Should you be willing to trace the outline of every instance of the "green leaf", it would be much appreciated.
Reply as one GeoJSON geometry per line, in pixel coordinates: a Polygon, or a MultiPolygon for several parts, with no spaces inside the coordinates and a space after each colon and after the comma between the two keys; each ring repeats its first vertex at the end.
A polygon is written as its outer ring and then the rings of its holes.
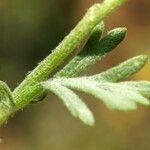
{"type": "MultiPolygon", "coordinates": [[[[99,74],[94,75],[89,77],[89,79],[94,79],[96,81],[102,81],[113,82],[117,82],[126,78],[134,74],[143,68],[145,64],[146,64],[148,60],[148,56],[146,55],[139,55],[137,56],[132,58],[110,69],[99,74]]],[[[73,69],[75,68],[69,68],[72,66],[70,65],[66,71],[66,74],[69,70],[71,73],[71,69],[75,70],[73,69]]],[[[79,73],[81,68],[80,67],[75,69],[77,74],[78,74],[78,71],[79,73]]],[[[146,89],[148,90],[147,94],[149,97],[149,87],[146,89]]],[[[144,82],[144,86],[148,84],[145,83],[147,81],[144,82]]],[[[142,83],[141,81],[141,86],[143,86],[142,83]]],[[[64,74],[65,76],[65,71],[64,74]]],[[[137,84],[136,86],[138,86],[137,84]]],[[[144,92],[146,92],[145,90],[144,92]]]]}
{"type": "Polygon", "coordinates": [[[48,83],[44,83],[43,86],[43,87],[48,90],[49,90],[58,96],[63,102],[65,106],[66,106],[73,116],[78,118],[86,124],[91,126],[94,125],[94,118],[92,113],[85,104],[74,92],[67,88],[56,82],[52,82],[54,81],[48,83]]]}
{"type": "MultiPolygon", "coordinates": [[[[85,58],[89,56],[86,56],[86,52],[88,54],[86,51],[88,50],[86,49],[91,49],[96,46],[99,41],[101,36],[104,29],[104,23],[102,22],[96,26],[92,31],[90,36],[89,37],[88,41],[85,46],[83,52],[80,54],[85,53],[84,56],[80,57],[76,56],[66,67],[57,73],[56,73],[54,77],[58,77],[65,76],[67,77],[78,76],[79,73],[82,72],[83,68],[82,62],[87,59],[85,58]]],[[[36,103],[43,100],[47,95],[47,92],[42,93],[39,97],[36,97],[33,101],[32,99],[32,104],[36,103]]]]}
{"type": "Polygon", "coordinates": [[[100,41],[98,40],[99,36],[97,35],[100,35],[102,31],[102,27],[97,26],[93,31],[92,34],[87,43],[81,52],[73,59],[59,72],[54,76],[57,77],[75,77],[79,75],[88,68],[94,64],[98,61],[102,59],[105,55],[107,53],[114,49],[124,38],[126,33],[126,28],[117,28],[112,30],[103,38],[100,41]]]}
{"type": "MultiPolygon", "coordinates": [[[[48,81],[44,82],[44,83],[48,85],[52,82],[58,83],[63,86],[73,89],[78,90],[83,92],[88,93],[96,97],[104,102],[106,106],[110,109],[116,109],[126,111],[133,110],[137,108],[137,103],[139,103],[145,105],[150,105],[150,103],[148,99],[146,98],[144,94],[142,94],[141,91],[144,92],[148,92],[143,90],[146,88],[142,88],[146,86],[144,85],[143,85],[140,90],[140,86],[139,85],[137,89],[138,82],[134,83],[133,86],[130,82],[128,86],[128,82],[124,83],[124,82],[119,83],[103,82],[98,82],[90,79],[86,77],[83,77],[79,78],[61,78],[48,81]]],[[[150,89],[149,83],[147,83],[148,88],[150,89]]]]}
{"type": "MultiPolygon", "coordinates": [[[[102,83],[98,86],[104,86],[104,88],[108,88],[109,90],[122,95],[122,97],[125,97],[130,100],[140,103],[144,105],[150,105],[150,103],[148,99],[143,96],[146,96],[141,93],[140,94],[140,90],[143,88],[141,87],[140,86],[138,91],[136,87],[132,87],[134,86],[131,84],[129,86],[127,81],[126,84],[124,82],[118,83],[114,83],[104,82],[104,84],[102,83]]],[[[135,83],[138,84],[138,82],[135,83]]],[[[150,85],[149,88],[150,90],[150,85]]]]}
{"type": "Polygon", "coordinates": [[[99,42],[100,39],[104,30],[104,22],[99,23],[97,26],[96,25],[92,31],[86,44],[85,47],[92,47],[99,42]]]}
{"type": "Polygon", "coordinates": [[[7,121],[9,115],[12,114],[13,111],[15,106],[13,100],[12,93],[10,89],[6,83],[2,81],[0,81],[0,124],[7,121]]]}
{"type": "Polygon", "coordinates": [[[119,83],[125,85],[125,86],[129,86],[131,90],[133,89],[137,89],[135,90],[137,91],[143,95],[143,96],[148,97],[150,98],[150,81],[141,81],[135,82],[137,81],[128,81],[130,82],[125,82],[119,83]]]}
{"type": "Polygon", "coordinates": [[[6,83],[2,81],[0,81],[0,95],[1,101],[0,100],[1,105],[2,103],[9,107],[12,105],[13,105],[13,100],[12,93],[10,89],[6,83]]]}
{"type": "Polygon", "coordinates": [[[107,88],[101,85],[105,84],[102,82],[97,82],[84,78],[74,78],[70,79],[64,79],[61,81],[63,85],[68,87],[74,89],[90,94],[103,101],[106,106],[110,109],[116,109],[128,111],[126,110],[132,110],[136,109],[136,105],[135,102],[131,101],[126,97],[117,92],[111,91],[108,86],[107,88]]]}
{"type": "Polygon", "coordinates": [[[140,55],[135,57],[134,57],[118,65],[117,66],[107,70],[107,71],[102,72],[102,73],[91,76],[91,80],[92,79],[99,81],[104,81],[117,82],[124,79],[125,78],[129,77],[137,72],[142,69],[147,62],[148,60],[148,56],[146,55],[140,55]]]}

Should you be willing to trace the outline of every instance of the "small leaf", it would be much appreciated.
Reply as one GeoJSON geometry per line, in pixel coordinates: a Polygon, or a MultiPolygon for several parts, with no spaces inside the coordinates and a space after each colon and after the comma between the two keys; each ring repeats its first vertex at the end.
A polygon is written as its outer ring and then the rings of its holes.
{"type": "MultiPolygon", "coordinates": [[[[115,82],[117,82],[134,74],[144,67],[148,60],[148,56],[146,55],[141,55],[134,57],[120,64],[119,65],[107,70],[107,71],[88,77],[90,79],[97,81],[115,82]]],[[[141,93],[145,93],[145,96],[149,96],[150,98],[150,93],[149,82],[147,81],[142,81],[138,82],[128,82],[129,85],[131,83],[132,86],[136,86],[137,91],[139,86],[141,90],[141,93]],[[144,88],[143,90],[142,92],[142,88],[144,88]]],[[[79,68],[77,69],[76,70],[77,75],[79,70],[82,68],[79,68]]],[[[69,72],[69,67],[68,70],[69,72]]],[[[70,69],[71,71],[71,68],[70,69]]]]}
{"type": "Polygon", "coordinates": [[[0,91],[1,103],[0,101],[1,105],[2,103],[9,107],[15,104],[13,104],[13,99],[11,90],[10,89],[6,83],[2,81],[0,81],[0,91]]]}
{"type": "MultiPolygon", "coordinates": [[[[95,50],[95,48],[99,41],[101,37],[102,33],[104,29],[104,24],[103,22],[99,24],[98,24],[92,31],[90,36],[87,42],[84,47],[79,54],[72,59],[66,66],[55,75],[55,77],[73,77],[77,76],[85,69],[87,68],[82,66],[84,65],[82,65],[84,61],[86,61],[89,57],[88,51],[90,50],[91,51],[95,50]]],[[[94,52],[93,53],[94,55],[94,52]]]]}
{"type": "Polygon", "coordinates": [[[7,119],[8,121],[8,116],[13,113],[15,105],[14,104],[11,90],[10,89],[6,83],[2,81],[0,81],[0,126],[2,123],[6,123],[7,119]]]}
{"type": "Polygon", "coordinates": [[[87,47],[92,47],[99,42],[101,37],[104,30],[104,22],[99,23],[94,29],[93,29],[89,38],[85,46],[85,47],[89,48],[87,47]]]}
{"type": "Polygon", "coordinates": [[[119,83],[130,87],[131,91],[132,89],[136,89],[136,91],[137,91],[144,96],[149,97],[150,97],[150,81],[137,81],[139,82],[134,81],[130,81],[128,82],[123,82],[119,83]]]}
{"type": "MultiPolygon", "coordinates": [[[[142,89],[143,94],[144,93],[145,93],[144,88],[141,87],[141,89],[137,86],[138,84],[138,82],[137,81],[136,86],[131,84],[131,82],[129,86],[128,83],[129,82],[122,83],[124,82],[119,83],[103,82],[98,82],[94,80],[92,80],[87,77],[83,77],[79,78],[62,78],[52,80],[64,86],[69,88],[78,90],[83,92],[88,93],[102,100],[108,108],[113,109],[117,109],[126,111],[131,110],[133,110],[137,108],[137,104],[135,103],[139,103],[145,105],[150,105],[150,103],[148,99],[141,93],[140,93],[142,89]]],[[[53,81],[51,81],[46,81],[46,83],[49,83],[53,81]]],[[[145,87],[144,84],[143,87],[145,87]]],[[[149,89],[150,91],[150,86],[149,89]]]]}
{"type": "Polygon", "coordinates": [[[135,102],[130,100],[129,98],[122,95],[118,92],[111,91],[109,87],[105,87],[104,85],[109,83],[101,82],[97,82],[84,78],[74,78],[70,79],[65,79],[61,80],[61,84],[70,88],[78,90],[83,92],[88,93],[103,101],[108,108],[111,109],[116,109],[128,111],[126,110],[132,110],[136,109],[136,104],[135,102]]]}
{"type": "Polygon", "coordinates": [[[99,49],[100,52],[104,54],[109,52],[118,46],[124,39],[126,35],[127,29],[122,27],[118,27],[118,28],[113,29],[107,33],[107,35],[103,38],[101,39],[97,46],[97,50],[99,49]]]}
{"type": "Polygon", "coordinates": [[[49,90],[54,93],[61,99],[62,99],[63,102],[65,106],[66,106],[73,116],[78,118],[86,124],[91,126],[94,125],[94,118],[92,113],[85,104],[74,92],[67,88],[57,83],[52,81],[53,82],[46,82],[43,84],[42,84],[45,89],[49,90]]]}
{"type": "Polygon", "coordinates": [[[112,91],[116,93],[118,93],[127,99],[134,101],[138,103],[140,103],[144,105],[150,105],[150,104],[149,100],[142,95],[136,88],[130,87],[133,85],[128,86],[130,85],[124,84],[124,82],[120,83],[114,83],[104,82],[104,85],[102,82],[99,86],[106,88],[107,88],[112,91]]]}
{"type": "Polygon", "coordinates": [[[144,66],[147,62],[148,60],[148,56],[146,55],[141,55],[134,57],[124,62],[119,65],[99,74],[91,76],[91,79],[94,79],[98,81],[104,81],[117,82],[134,74],[144,67],[144,66]]]}
{"type": "Polygon", "coordinates": [[[96,63],[98,61],[107,53],[114,49],[124,38],[126,33],[126,29],[124,28],[117,28],[112,30],[103,38],[99,41],[97,41],[97,35],[100,34],[101,30],[101,27],[98,31],[98,27],[97,26],[93,33],[94,34],[93,36],[92,34],[87,43],[83,49],[75,58],[71,60],[69,64],[68,64],[59,72],[54,76],[57,77],[75,77],[79,75],[89,67],[96,63]],[[95,36],[96,34],[96,38],[95,36]],[[95,33],[96,32],[98,33],[95,33]]]}

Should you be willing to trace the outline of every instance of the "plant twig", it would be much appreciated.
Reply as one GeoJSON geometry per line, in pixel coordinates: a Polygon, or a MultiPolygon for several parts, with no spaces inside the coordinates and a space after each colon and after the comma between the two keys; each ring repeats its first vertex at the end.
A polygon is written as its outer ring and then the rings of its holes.
{"type": "Polygon", "coordinates": [[[34,93],[30,90],[24,90],[29,86],[33,85],[45,79],[61,62],[76,48],[87,35],[91,32],[93,28],[115,9],[123,3],[126,1],[124,0],[106,0],[101,4],[96,4],[91,7],[83,18],[78,24],[70,33],[59,45],[50,55],[39,64],[13,92],[14,101],[16,108],[16,110],[21,109],[28,104],[29,104],[32,99],[35,95],[29,93],[34,93]]]}
{"type": "Polygon", "coordinates": [[[96,4],[91,7],[83,18],[78,24],[70,33],[59,45],[56,49],[39,64],[12,93],[13,103],[12,105],[10,102],[9,107],[3,107],[3,103],[1,103],[0,112],[0,125],[10,117],[8,116],[12,116],[17,110],[22,109],[32,101],[32,99],[39,95],[43,92],[43,87],[38,83],[44,80],[56,69],[71,52],[89,35],[95,26],[101,22],[104,18],[119,6],[127,0],[106,0],[100,5],[101,4],[96,4]],[[5,114],[3,113],[6,112],[5,114]]]}

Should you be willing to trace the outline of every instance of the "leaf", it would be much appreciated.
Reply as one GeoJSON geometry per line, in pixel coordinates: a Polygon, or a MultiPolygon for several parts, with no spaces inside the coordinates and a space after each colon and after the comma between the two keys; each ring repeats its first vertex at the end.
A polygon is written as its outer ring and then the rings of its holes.
{"type": "MultiPolygon", "coordinates": [[[[150,105],[150,103],[147,98],[143,97],[146,95],[142,95],[137,89],[138,88],[131,87],[132,85],[123,84],[125,83],[123,82],[121,83],[105,83],[100,85],[100,86],[104,86],[105,88],[109,88],[109,90],[114,91],[112,92],[118,93],[122,95],[122,97],[125,97],[129,99],[130,100],[140,103],[144,105],[150,105]]],[[[138,85],[138,82],[137,83],[138,85]]]]}
{"type": "Polygon", "coordinates": [[[148,60],[148,56],[146,55],[139,55],[137,56],[132,58],[112,68],[107,70],[107,71],[102,72],[102,73],[91,76],[91,79],[94,79],[98,81],[104,81],[117,82],[128,77],[129,77],[137,72],[144,67],[144,66],[147,62],[148,60]]]}
{"type": "Polygon", "coordinates": [[[126,33],[126,29],[124,28],[116,28],[112,30],[103,38],[99,41],[98,39],[100,34],[102,31],[102,27],[100,28],[96,27],[96,28],[93,32],[87,43],[81,52],[64,67],[61,71],[57,73],[54,77],[75,77],[79,75],[89,67],[96,63],[98,61],[107,53],[114,49],[124,38],[126,33]]]}
{"type": "Polygon", "coordinates": [[[15,105],[13,103],[13,99],[11,90],[10,89],[6,83],[2,81],[0,81],[0,95],[1,99],[0,104],[3,104],[7,106],[8,107],[13,106],[11,105],[15,105]]]}
{"type": "Polygon", "coordinates": [[[95,75],[87,77],[68,78],[58,77],[41,83],[41,85],[45,88],[43,89],[48,89],[57,95],[62,99],[64,103],[74,116],[79,118],[84,122],[91,125],[93,121],[89,121],[87,118],[92,118],[93,117],[89,117],[89,112],[85,111],[84,115],[80,115],[82,114],[80,110],[79,102],[76,104],[70,100],[74,99],[78,99],[75,101],[80,101],[80,103],[83,103],[81,99],[71,90],[69,89],[73,89],[81,91],[94,96],[104,102],[104,103],[110,110],[115,109],[125,111],[135,110],[137,107],[137,103],[139,103],[145,105],[150,105],[150,100],[149,102],[148,97],[150,97],[150,81],[142,81],[138,82],[132,81],[128,82],[112,83],[118,81],[133,74],[139,70],[144,66],[147,61],[148,57],[145,55],[142,55],[135,57],[124,62],[117,66],[102,73],[95,75]],[[87,112],[88,116],[88,117],[86,115],[87,112]]]}
{"type": "Polygon", "coordinates": [[[131,81],[127,82],[123,82],[119,83],[130,87],[130,89],[136,89],[136,91],[137,91],[143,95],[147,97],[150,97],[150,81],[137,81],[139,82],[134,81],[131,81]]]}
{"type": "MultiPolygon", "coordinates": [[[[99,74],[94,75],[87,78],[97,81],[101,81],[112,82],[117,82],[126,78],[134,74],[144,67],[148,60],[148,56],[146,55],[139,55],[137,56],[132,58],[110,69],[99,74]]],[[[75,66],[70,64],[66,70],[63,75],[68,75],[66,73],[69,71],[74,70],[76,73],[77,75],[80,71],[81,67],[79,67],[81,64],[75,69],[75,66]],[[72,67],[74,68],[71,68],[72,67]]],[[[147,93],[145,88],[144,91],[145,92],[146,92],[149,97],[149,87],[145,87],[147,85],[146,82],[148,81],[144,81],[144,83],[142,82],[138,82],[141,89],[141,86],[143,86],[148,90],[147,93]]],[[[132,82],[134,86],[139,86],[136,83],[132,82]]],[[[89,59],[88,61],[90,61],[89,59]]],[[[62,75],[61,73],[60,75],[62,75]]],[[[58,74],[59,76],[59,73],[58,74]]]]}
{"type": "Polygon", "coordinates": [[[74,92],[58,83],[51,81],[53,82],[47,83],[49,84],[45,83],[44,82],[43,87],[48,90],[49,90],[54,93],[61,99],[62,99],[63,102],[65,106],[66,106],[73,116],[78,118],[86,124],[91,126],[94,125],[94,118],[92,113],[85,104],[74,92]]]}
{"type": "MultiPolygon", "coordinates": [[[[123,82],[119,83],[103,82],[98,82],[90,79],[86,77],[83,77],[79,78],[64,78],[56,79],[44,82],[44,83],[49,84],[52,82],[55,82],[60,84],[65,87],[78,90],[83,92],[88,93],[96,97],[104,102],[106,106],[110,109],[115,109],[127,111],[136,109],[137,107],[137,103],[139,103],[145,105],[150,105],[150,103],[148,99],[141,93],[142,90],[143,94],[145,91],[143,87],[146,87],[143,85],[140,90],[140,87],[137,88],[138,82],[137,82],[132,85],[131,82],[128,86],[128,82],[124,83],[123,82]]],[[[149,85],[149,89],[150,91],[150,87],[149,85]]]]}
{"type": "Polygon", "coordinates": [[[136,105],[135,102],[131,101],[127,98],[123,96],[119,93],[112,91],[105,87],[103,85],[103,87],[100,85],[105,83],[101,82],[103,83],[93,81],[85,78],[74,78],[70,79],[65,79],[61,81],[63,85],[68,87],[74,89],[87,93],[88,93],[103,101],[106,106],[110,109],[128,110],[132,110],[136,109],[136,105]]]}
{"type": "Polygon", "coordinates": [[[11,90],[10,89],[6,83],[2,81],[0,81],[0,125],[8,120],[8,116],[13,113],[15,105],[14,104],[11,90]]]}

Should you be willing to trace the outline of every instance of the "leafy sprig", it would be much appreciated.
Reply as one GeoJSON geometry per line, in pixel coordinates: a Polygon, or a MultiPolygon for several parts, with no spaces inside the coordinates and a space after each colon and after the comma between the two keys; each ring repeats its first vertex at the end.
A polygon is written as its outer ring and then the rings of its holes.
{"type": "Polygon", "coordinates": [[[106,36],[101,39],[100,40],[100,36],[101,34],[103,29],[103,25],[99,25],[94,28],[90,37],[83,49],[77,56],[73,59],[59,72],[54,76],[57,77],[64,77],[62,76],[69,77],[74,77],[79,75],[85,70],[89,67],[96,63],[98,61],[102,59],[105,55],[111,51],[116,47],[117,47],[120,42],[124,39],[126,32],[126,28],[116,28],[110,31],[106,36]]]}
{"type": "MultiPolygon", "coordinates": [[[[41,83],[44,88],[54,93],[63,100],[67,108],[71,111],[72,114],[76,114],[74,116],[79,118],[80,119],[85,123],[89,125],[93,125],[94,123],[93,117],[92,117],[90,112],[86,114],[90,114],[87,121],[87,115],[85,115],[86,120],[82,119],[80,115],[84,115],[80,109],[83,109],[80,107],[76,107],[77,103],[82,106],[74,97],[76,94],[71,90],[69,89],[73,89],[81,91],[89,94],[94,96],[99,99],[110,109],[116,109],[124,111],[128,111],[135,110],[137,107],[137,103],[139,103],[145,105],[150,105],[148,98],[150,98],[150,81],[137,81],[139,82],[134,81],[124,82],[114,83],[129,76],[133,74],[143,67],[144,65],[147,61],[147,56],[145,55],[139,55],[124,62],[117,66],[106,71],[102,73],[91,76],[80,77],[72,78],[67,78],[63,77],[51,79],[47,81],[41,83]],[[72,102],[72,105],[67,105],[67,100],[72,102]],[[63,95],[68,95],[67,98],[63,95]],[[70,110],[70,106],[72,109],[70,110]]],[[[86,111],[88,111],[87,108],[86,106],[86,111]]],[[[80,101],[82,101],[81,98],[80,101]]]]}
{"type": "Polygon", "coordinates": [[[137,108],[137,104],[135,103],[139,103],[145,105],[150,105],[150,104],[149,100],[145,97],[150,97],[150,82],[146,81],[137,82],[113,83],[109,82],[97,81],[93,80],[88,77],[83,77],[79,78],[65,78],[55,79],[43,82],[42,84],[43,88],[48,90],[56,94],[64,103],[74,116],[79,118],[80,119],[85,123],[89,125],[93,125],[94,124],[94,120],[92,115],[86,106],[78,96],[71,90],[69,89],[73,89],[81,91],[90,94],[103,101],[106,106],[110,109],[116,109],[125,111],[134,110],[137,108]]]}
{"type": "Polygon", "coordinates": [[[116,109],[120,110],[125,111],[133,110],[137,108],[137,103],[145,105],[149,105],[150,103],[148,99],[150,98],[150,81],[140,81],[118,82],[132,75],[141,69],[146,63],[149,58],[145,55],[140,55],[130,59],[126,61],[115,67],[109,69],[104,72],[95,75],[89,76],[81,76],[85,70],[93,65],[98,61],[102,59],[105,55],[111,51],[124,39],[126,32],[126,28],[117,28],[112,30],[105,36],[101,38],[102,33],[104,29],[103,19],[115,9],[126,1],[124,0],[106,0],[101,4],[96,4],[91,7],[83,18],[78,24],[50,55],[47,56],[25,79],[12,93],[8,87],[5,82],[0,81],[0,94],[1,98],[0,105],[0,125],[7,121],[10,116],[11,116],[17,111],[24,108],[27,105],[34,101],[38,101],[41,96],[49,91],[53,92],[55,94],[61,99],[72,115],[82,120],[85,124],[92,125],[94,124],[94,117],[92,113],[81,99],[73,90],[78,90],[94,96],[99,99],[110,109],[116,109]],[[84,46],[80,51],[64,68],[59,71],[53,76],[51,75],[53,72],[73,50],[79,46],[88,36],[89,38],[84,46]]]}

